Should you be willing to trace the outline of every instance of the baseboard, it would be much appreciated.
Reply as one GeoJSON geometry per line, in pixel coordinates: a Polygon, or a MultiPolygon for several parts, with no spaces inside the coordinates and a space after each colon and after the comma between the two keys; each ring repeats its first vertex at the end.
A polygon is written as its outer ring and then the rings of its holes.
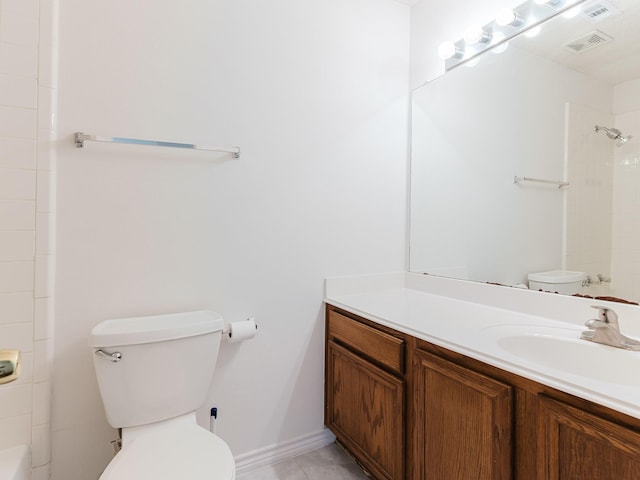
{"type": "Polygon", "coordinates": [[[280,462],[325,446],[335,441],[335,436],[326,428],[323,430],[296,438],[282,443],[279,443],[246,453],[235,457],[236,467],[236,471],[238,475],[258,468],[264,466],[280,462]]]}

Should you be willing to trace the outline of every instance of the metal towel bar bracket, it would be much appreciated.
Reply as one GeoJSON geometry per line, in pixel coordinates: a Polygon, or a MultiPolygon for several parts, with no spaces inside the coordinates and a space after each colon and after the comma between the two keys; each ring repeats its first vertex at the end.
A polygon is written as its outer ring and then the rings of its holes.
{"type": "Polygon", "coordinates": [[[74,143],[77,148],[84,148],[84,141],[91,141],[113,143],[138,145],[149,146],[166,147],[219,152],[231,153],[234,159],[240,158],[240,149],[237,147],[231,147],[209,146],[181,143],[127,138],[102,136],[85,134],[81,132],[76,132],[74,138],[74,143]]]}

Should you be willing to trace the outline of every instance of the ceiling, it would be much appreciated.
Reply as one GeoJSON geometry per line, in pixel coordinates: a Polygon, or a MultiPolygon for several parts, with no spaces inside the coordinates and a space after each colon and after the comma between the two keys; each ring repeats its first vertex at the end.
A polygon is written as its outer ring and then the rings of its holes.
{"type": "Polygon", "coordinates": [[[603,15],[594,21],[583,13],[572,19],[558,17],[544,25],[541,34],[533,38],[521,37],[512,42],[516,47],[544,57],[583,73],[588,74],[614,85],[627,81],[640,78],[640,0],[593,0],[584,4],[583,11],[603,7],[610,12],[620,11],[609,16],[603,15]],[[583,39],[574,44],[581,54],[562,46],[578,39],[583,39]],[[602,32],[613,40],[604,42],[602,32]]]}

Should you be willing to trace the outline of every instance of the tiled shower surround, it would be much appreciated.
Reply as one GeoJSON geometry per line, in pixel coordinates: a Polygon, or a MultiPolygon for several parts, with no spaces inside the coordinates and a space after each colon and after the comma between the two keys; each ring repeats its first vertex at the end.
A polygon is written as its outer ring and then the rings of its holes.
{"type": "Polygon", "coordinates": [[[613,103],[613,113],[575,104],[569,105],[568,156],[568,178],[571,183],[567,199],[567,250],[566,265],[567,269],[587,272],[596,281],[598,273],[608,277],[604,283],[596,282],[585,293],[592,295],[611,295],[627,299],[638,299],[640,294],[640,224],[637,213],[640,202],[640,197],[637,192],[640,181],[640,141],[637,133],[640,128],[640,99],[638,92],[639,79],[627,83],[636,89],[627,87],[623,84],[612,87],[613,95],[624,98],[623,106],[613,103]],[[593,130],[595,125],[614,127],[633,137],[625,144],[619,145],[610,139],[602,132],[597,133],[593,130]],[[622,106],[626,110],[618,111],[622,106]]]}
{"type": "Polygon", "coordinates": [[[15,348],[22,350],[23,365],[20,380],[0,386],[0,450],[19,444],[32,445],[33,480],[49,478],[50,440],[50,370],[53,342],[53,290],[55,211],[55,156],[54,143],[56,136],[55,104],[56,100],[57,0],[0,0],[0,349],[15,348]]]}

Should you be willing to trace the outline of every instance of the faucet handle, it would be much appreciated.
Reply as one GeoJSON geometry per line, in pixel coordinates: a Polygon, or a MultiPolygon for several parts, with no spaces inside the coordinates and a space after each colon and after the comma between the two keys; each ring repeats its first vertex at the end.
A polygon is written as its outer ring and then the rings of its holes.
{"type": "Polygon", "coordinates": [[[590,319],[586,321],[584,325],[590,329],[593,330],[600,328],[606,328],[606,323],[599,319],[590,319]]]}
{"type": "Polygon", "coordinates": [[[598,320],[618,326],[618,315],[611,309],[607,307],[599,305],[593,305],[590,307],[598,310],[598,320]]]}

